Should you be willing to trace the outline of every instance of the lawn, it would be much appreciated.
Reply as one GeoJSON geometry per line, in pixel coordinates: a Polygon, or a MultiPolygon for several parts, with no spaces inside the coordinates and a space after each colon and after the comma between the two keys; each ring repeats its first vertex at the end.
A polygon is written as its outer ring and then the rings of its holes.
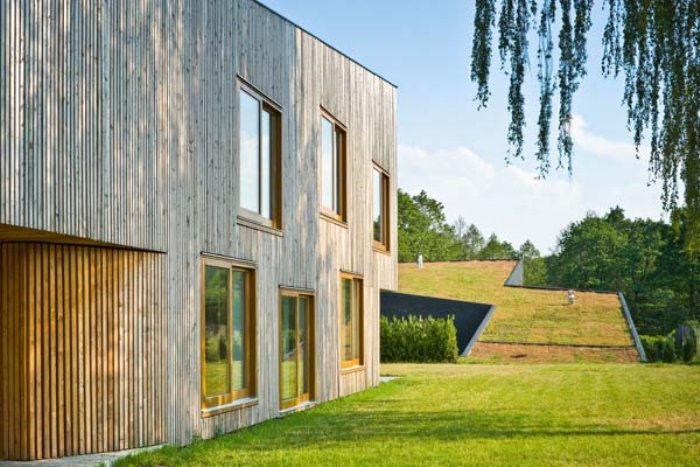
{"type": "Polygon", "coordinates": [[[419,270],[414,263],[399,264],[399,288],[401,292],[494,304],[498,306],[480,340],[513,343],[630,346],[632,341],[616,294],[576,293],[577,300],[575,305],[567,305],[566,292],[504,287],[504,283],[515,265],[514,261],[473,261],[454,263],[427,263],[419,270]]]}
{"type": "Polygon", "coordinates": [[[197,442],[185,448],[169,447],[120,461],[118,465],[443,465],[467,464],[478,465],[555,465],[559,464],[614,465],[698,465],[700,451],[700,366],[594,364],[546,365],[483,365],[479,364],[423,365],[383,365],[381,372],[402,377],[379,387],[296,414],[211,440],[197,442]]]}

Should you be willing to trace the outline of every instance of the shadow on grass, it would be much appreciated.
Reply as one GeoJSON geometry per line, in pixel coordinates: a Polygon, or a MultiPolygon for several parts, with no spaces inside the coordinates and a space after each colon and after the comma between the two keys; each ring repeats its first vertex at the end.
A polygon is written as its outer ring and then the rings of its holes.
{"type": "Polygon", "coordinates": [[[302,465],[322,459],[333,462],[343,462],[351,452],[354,460],[378,461],[375,452],[389,456],[412,449],[440,452],[444,442],[446,446],[473,441],[475,446],[486,440],[544,441],[553,445],[560,445],[554,440],[584,440],[583,446],[612,442],[613,437],[632,438],[632,444],[651,442],[648,437],[689,434],[700,434],[700,426],[687,429],[662,429],[650,427],[635,429],[622,424],[588,423],[584,420],[553,417],[545,411],[511,408],[472,408],[457,411],[452,403],[440,408],[440,400],[431,399],[424,401],[405,396],[405,386],[413,386],[414,382],[403,379],[346,399],[332,401],[315,408],[279,419],[270,420],[255,426],[209,440],[200,440],[184,448],[168,446],[161,450],[119,460],[116,465],[227,465],[257,463],[278,463],[283,459],[289,463],[302,465]],[[365,452],[358,454],[357,450],[360,445],[365,452]]]}
{"type": "Polygon", "coordinates": [[[281,450],[317,450],[332,446],[355,446],[359,443],[426,443],[492,439],[519,439],[557,437],[584,437],[681,434],[700,433],[700,428],[681,430],[628,429],[596,424],[587,425],[579,423],[568,425],[529,415],[507,414],[502,411],[491,410],[454,412],[450,411],[397,411],[392,409],[396,404],[384,402],[364,404],[360,406],[353,404],[333,410],[313,410],[281,419],[268,421],[254,427],[206,441],[199,441],[190,448],[173,449],[172,455],[182,458],[195,457],[198,450],[205,448],[209,454],[216,455],[216,451],[225,452],[229,455],[259,453],[281,450]]]}

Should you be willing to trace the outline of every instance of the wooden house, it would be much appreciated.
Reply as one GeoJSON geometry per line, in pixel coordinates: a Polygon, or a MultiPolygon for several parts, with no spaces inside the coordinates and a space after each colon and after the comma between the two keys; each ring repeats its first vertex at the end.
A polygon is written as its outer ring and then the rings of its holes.
{"type": "Polygon", "coordinates": [[[397,287],[396,148],[396,86],[254,0],[133,0],[9,0],[0,2],[0,459],[31,460],[119,450],[167,443],[183,445],[198,437],[208,438],[379,384],[379,290],[397,287]]]}

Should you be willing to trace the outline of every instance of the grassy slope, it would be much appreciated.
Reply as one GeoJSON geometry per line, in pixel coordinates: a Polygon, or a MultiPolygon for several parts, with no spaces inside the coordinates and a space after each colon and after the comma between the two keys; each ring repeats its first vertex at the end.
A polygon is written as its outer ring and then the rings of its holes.
{"type": "Polygon", "coordinates": [[[497,465],[527,464],[532,465],[582,464],[590,465],[697,465],[700,452],[700,367],[676,365],[468,365],[383,365],[383,373],[405,376],[374,389],[323,405],[317,408],[184,448],[168,448],[124,460],[118,465],[358,465],[454,464],[497,465]]]}
{"type": "Polygon", "coordinates": [[[504,342],[512,342],[605,345],[633,345],[616,294],[577,293],[577,303],[572,306],[566,305],[566,292],[520,289],[503,286],[515,263],[507,261],[491,262],[427,263],[421,271],[413,264],[399,264],[399,290],[403,292],[495,304],[498,308],[480,339],[504,342]]]}

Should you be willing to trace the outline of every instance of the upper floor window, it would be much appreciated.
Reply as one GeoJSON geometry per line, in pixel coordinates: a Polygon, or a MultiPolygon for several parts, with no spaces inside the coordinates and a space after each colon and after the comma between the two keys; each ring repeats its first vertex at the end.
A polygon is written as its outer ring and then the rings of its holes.
{"type": "Polygon", "coordinates": [[[373,243],[376,248],[387,251],[389,248],[389,177],[382,169],[375,165],[372,172],[373,186],[373,204],[372,208],[373,238],[373,243]]]}
{"type": "Polygon", "coordinates": [[[242,83],[239,92],[240,129],[240,205],[244,216],[275,228],[281,228],[280,206],[280,167],[281,153],[280,112],[272,103],[242,83]]]}
{"type": "Polygon", "coordinates": [[[202,354],[202,403],[204,408],[213,408],[230,403],[238,399],[255,396],[255,343],[254,270],[242,268],[223,260],[205,259],[203,263],[202,290],[202,318],[201,322],[202,354]]]}
{"type": "Polygon", "coordinates": [[[342,126],[325,112],[321,118],[321,188],[322,194],[321,199],[322,213],[342,222],[346,222],[346,133],[342,126]]]}

